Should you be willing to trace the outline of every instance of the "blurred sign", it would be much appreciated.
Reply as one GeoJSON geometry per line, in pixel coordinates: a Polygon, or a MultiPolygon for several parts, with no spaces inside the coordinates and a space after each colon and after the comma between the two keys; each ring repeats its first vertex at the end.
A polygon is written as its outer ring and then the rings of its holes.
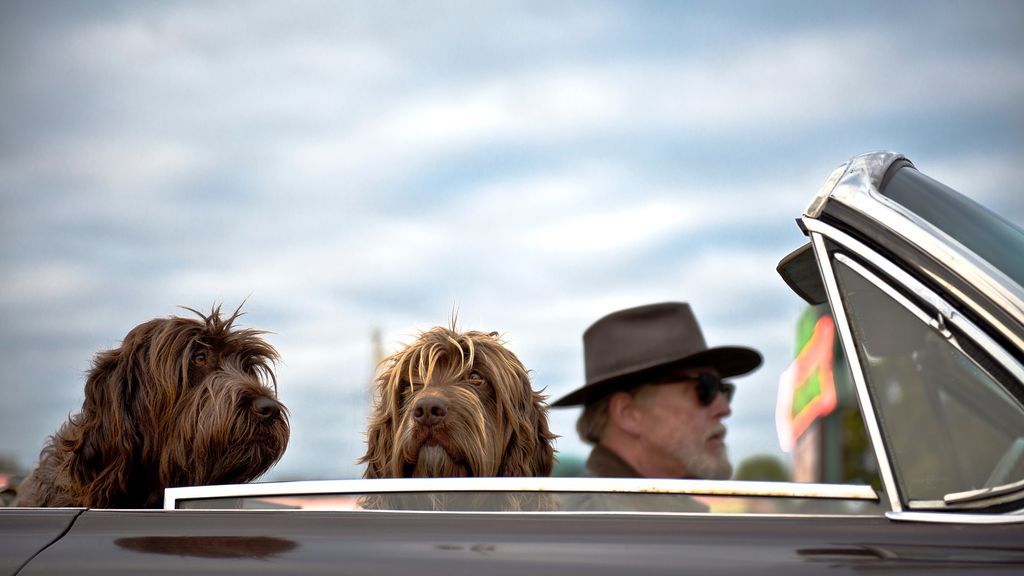
{"type": "Polygon", "coordinates": [[[822,315],[816,319],[812,316],[806,316],[801,320],[800,339],[798,343],[799,352],[791,365],[780,377],[778,398],[776,410],[776,423],[780,446],[787,452],[791,451],[796,441],[815,420],[831,413],[836,407],[837,399],[833,374],[833,354],[835,342],[835,327],[830,315],[822,315]],[[813,328],[807,329],[808,322],[813,322],[813,328]]]}

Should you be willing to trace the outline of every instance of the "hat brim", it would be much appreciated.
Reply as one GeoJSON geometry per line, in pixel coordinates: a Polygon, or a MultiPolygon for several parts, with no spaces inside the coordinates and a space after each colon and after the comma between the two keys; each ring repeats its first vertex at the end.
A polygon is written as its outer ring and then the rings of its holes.
{"type": "Polygon", "coordinates": [[[750,348],[730,346],[712,348],[681,358],[622,374],[596,378],[591,382],[553,402],[549,406],[556,407],[571,406],[585,404],[593,398],[603,396],[617,390],[630,388],[647,383],[664,383],[673,376],[680,375],[687,369],[695,367],[711,367],[716,369],[722,378],[744,375],[758,368],[762,363],[763,359],[760,353],[750,348]]]}

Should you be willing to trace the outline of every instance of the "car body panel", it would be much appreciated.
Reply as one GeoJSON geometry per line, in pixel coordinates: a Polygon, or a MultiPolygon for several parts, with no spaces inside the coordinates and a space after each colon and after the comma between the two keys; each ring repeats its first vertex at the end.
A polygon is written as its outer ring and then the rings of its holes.
{"type": "Polygon", "coordinates": [[[1020,525],[964,526],[893,522],[882,517],[766,517],[698,515],[455,513],[237,511],[88,511],[82,514],[69,534],[39,555],[21,574],[116,574],[145,572],[149,574],[291,574],[346,573],[449,575],[454,573],[507,574],[730,574],[749,569],[765,574],[816,574],[828,569],[842,572],[901,573],[952,567],[975,574],[1024,571],[1024,532],[1020,525]]]}
{"type": "Polygon", "coordinates": [[[30,509],[8,508],[0,510],[0,574],[14,574],[38,553],[63,535],[83,509],[30,509]]]}

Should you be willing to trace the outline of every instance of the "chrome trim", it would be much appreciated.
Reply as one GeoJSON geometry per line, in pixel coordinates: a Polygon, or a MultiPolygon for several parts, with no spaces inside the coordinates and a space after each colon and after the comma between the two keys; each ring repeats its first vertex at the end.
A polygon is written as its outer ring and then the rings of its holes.
{"type": "Polygon", "coordinates": [[[806,216],[815,218],[819,217],[829,197],[838,197],[850,190],[861,191],[869,193],[879,188],[882,180],[893,163],[899,160],[905,160],[909,162],[903,155],[892,151],[879,151],[859,155],[846,162],[833,171],[818,192],[805,212],[806,216]]]}
{"type": "Polygon", "coordinates": [[[173,510],[179,500],[262,496],[431,492],[577,492],[648,493],[705,495],[712,496],[745,496],[859,500],[878,501],[878,496],[870,486],[862,485],[768,482],[626,478],[534,478],[504,477],[500,478],[434,478],[408,479],[404,478],[282,482],[169,488],[165,490],[164,509],[173,510]]]}
{"type": "MultiPolygon", "coordinates": [[[[819,269],[824,282],[829,302],[848,362],[857,393],[858,401],[868,434],[871,440],[879,467],[879,472],[893,511],[901,512],[903,508],[891,463],[869,392],[846,312],[828,256],[823,235],[808,228],[819,269]]],[[[818,224],[817,221],[805,218],[804,223],[818,224]]]]}
{"type": "Polygon", "coordinates": [[[847,162],[836,168],[825,181],[804,212],[805,216],[816,218],[819,217],[833,190],[840,179],[845,173],[850,163],[847,162]]]}
{"type": "Polygon", "coordinates": [[[857,197],[866,194],[873,197],[881,186],[882,180],[892,164],[899,160],[909,161],[906,157],[899,153],[891,151],[880,151],[867,153],[856,156],[847,162],[847,168],[842,178],[833,189],[831,196],[844,203],[848,198],[857,197]]]}
{"type": "MultiPolygon", "coordinates": [[[[953,306],[910,274],[848,234],[818,220],[804,219],[804,225],[810,233],[816,233],[829,238],[878,269],[896,283],[903,286],[921,300],[934,309],[945,325],[952,325],[957,328],[995,360],[1015,378],[1024,385],[1024,366],[977,325],[965,317],[953,306]]],[[[925,322],[930,324],[937,319],[914,313],[925,322]]],[[[920,309],[915,305],[911,310],[920,309]]]]}
{"type": "MultiPolygon", "coordinates": [[[[878,192],[880,180],[894,161],[907,158],[895,153],[887,152],[858,156],[851,160],[842,176],[825,198],[819,195],[808,209],[806,216],[813,218],[819,217],[829,197],[866,216],[936,259],[992,300],[994,304],[1009,314],[1020,326],[1024,326],[1024,289],[998,269],[966,247],[946,232],[878,192]]],[[[999,321],[975,301],[938,277],[932,278],[946,290],[969,305],[1004,336],[1009,339],[1020,349],[1024,349],[1024,335],[999,321]]]]}
{"type": "Polygon", "coordinates": [[[917,522],[959,524],[1015,524],[1024,523],[1024,516],[1017,513],[1000,515],[984,514],[969,514],[938,512],[886,512],[885,516],[891,520],[901,522],[917,522]]]}

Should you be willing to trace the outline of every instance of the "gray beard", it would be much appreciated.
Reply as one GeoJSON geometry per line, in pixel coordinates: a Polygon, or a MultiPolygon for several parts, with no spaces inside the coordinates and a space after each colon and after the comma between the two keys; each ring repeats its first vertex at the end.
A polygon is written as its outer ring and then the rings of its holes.
{"type": "Polygon", "coordinates": [[[726,480],[731,478],[733,469],[728,457],[727,451],[723,451],[721,457],[715,457],[709,454],[702,454],[685,459],[686,468],[693,477],[712,480],[726,480]]]}

